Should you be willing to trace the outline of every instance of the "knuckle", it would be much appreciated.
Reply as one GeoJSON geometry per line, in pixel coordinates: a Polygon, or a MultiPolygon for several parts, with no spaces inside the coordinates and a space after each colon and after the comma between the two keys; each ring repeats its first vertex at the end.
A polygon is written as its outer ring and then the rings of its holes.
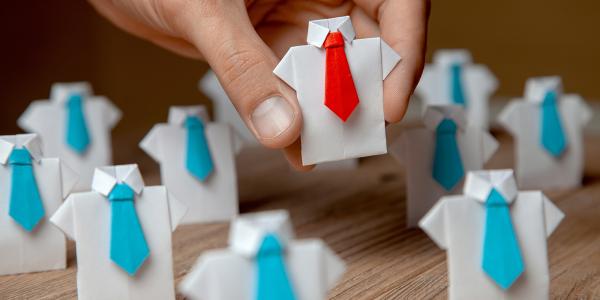
{"type": "Polygon", "coordinates": [[[172,28],[183,30],[188,25],[185,21],[189,19],[195,20],[198,18],[213,17],[218,13],[219,5],[221,5],[222,0],[204,0],[200,1],[196,0],[152,0],[156,12],[166,24],[172,28]],[[191,16],[192,13],[198,17],[191,16]]]}
{"type": "Polygon", "coordinates": [[[222,75],[226,89],[230,90],[244,90],[246,91],[245,95],[248,95],[247,91],[252,89],[246,89],[250,86],[258,79],[255,74],[262,69],[265,68],[265,59],[263,59],[259,52],[249,47],[239,46],[234,43],[236,42],[225,42],[221,48],[220,52],[223,57],[222,75]]]}

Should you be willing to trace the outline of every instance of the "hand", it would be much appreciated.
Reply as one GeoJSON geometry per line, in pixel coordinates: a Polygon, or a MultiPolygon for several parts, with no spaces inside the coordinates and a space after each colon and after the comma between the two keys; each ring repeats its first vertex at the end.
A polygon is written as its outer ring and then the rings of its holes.
{"type": "Polygon", "coordinates": [[[400,121],[407,109],[409,98],[418,82],[423,68],[429,6],[429,0],[356,0],[352,1],[336,0],[245,0],[89,0],[101,14],[126,31],[187,57],[206,60],[215,72],[241,117],[263,145],[272,148],[283,148],[290,163],[298,169],[308,169],[312,167],[302,167],[299,137],[302,124],[302,118],[295,93],[271,72],[290,46],[305,44],[308,20],[350,15],[358,38],[380,36],[404,58],[384,81],[384,109],[386,121],[392,123],[400,121]]]}

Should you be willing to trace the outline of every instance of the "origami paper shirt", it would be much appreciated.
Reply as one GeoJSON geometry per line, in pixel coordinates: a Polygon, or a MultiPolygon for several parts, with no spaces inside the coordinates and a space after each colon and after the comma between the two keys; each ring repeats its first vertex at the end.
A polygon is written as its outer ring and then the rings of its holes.
{"type": "Polygon", "coordinates": [[[272,211],[243,215],[232,222],[229,240],[230,248],[205,252],[198,260],[192,271],[188,274],[179,287],[181,293],[190,299],[200,299],[223,300],[233,299],[244,300],[256,300],[257,278],[257,267],[256,256],[260,255],[259,250],[263,249],[265,237],[272,235],[277,236],[279,245],[284,248],[284,257],[287,273],[297,300],[312,300],[325,299],[327,293],[338,281],[345,270],[344,262],[333,253],[322,241],[317,239],[295,240],[293,236],[293,231],[287,211],[272,211]]]}
{"type": "Polygon", "coordinates": [[[464,188],[464,195],[443,196],[418,224],[439,247],[447,251],[449,279],[449,299],[521,299],[549,299],[549,277],[546,239],[556,228],[564,216],[562,212],[539,191],[518,191],[512,170],[469,171],[464,188]],[[486,234],[486,207],[485,203],[493,189],[508,203],[512,223],[520,249],[524,270],[508,289],[504,289],[491,277],[489,269],[484,270],[484,238],[486,234]]]}
{"type": "Polygon", "coordinates": [[[172,196],[163,185],[146,187],[136,164],[96,168],[91,192],[71,194],[50,220],[70,238],[76,242],[78,300],[98,299],[130,300],[163,299],[175,299],[173,275],[171,235],[185,214],[187,208],[172,196]],[[111,203],[107,198],[117,183],[124,183],[135,192],[134,206],[149,249],[149,256],[135,275],[131,276],[110,259],[111,231],[111,203]]]}
{"type": "Polygon", "coordinates": [[[407,168],[407,223],[408,227],[414,227],[422,217],[442,196],[457,193],[462,189],[462,180],[450,190],[446,190],[442,185],[433,178],[432,174],[436,141],[436,128],[444,118],[452,119],[458,126],[456,137],[464,172],[471,170],[478,170],[483,168],[484,163],[488,161],[498,148],[498,142],[487,131],[476,126],[471,126],[466,118],[464,111],[460,106],[453,105],[429,106],[423,117],[423,127],[405,130],[399,140],[393,143],[389,152],[403,165],[407,168]]]}
{"type": "Polygon", "coordinates": [[[475,64],[472,61],[471,55],[468,50],[460,49],[447,49],[435,51],[433,63],[426,65],[420,81],[415,91],[418,96],[423,100],[424,108],[431,105],[461,104],[456,101],[456,93],[460,90],[467,113],[467,117],[471,125],[480,127],[486,129],[488,128],[488,106],[489,98],[497,88],[498,83],[495,77],[485,65],[475,64]]]}
{"type": "Polygon", "coordinates": [[[22,134],[10,136],[0,136],[0,208],[0,254],[0,275],[34,272],[66,268],[66,243],[64,235],[56,228],[48,223],[47,219],[55,212],[70,192],[78,179],[77,174],[56,158],[46,158],[42,155],[40,139],[34,134],[22,134]],[[44,209],[44,216],[31,232],[27,231],[9,215],[9,204],[11,193],[12,170],[8,163],[8,159],[14,149],[21,147],[31,153],[33,171],[44,209]]]}
{"type": "Polygon", "coordinates": [[[110,165],[112,161],[111,138],[110,132],[121,118],[121,112],[105,97],[92,95],[91,86],[84,82],[76,83],[57,83],[52,86],[50,99],[34,101],[21,116],[18,121],[19,126],[26,131],[36,133],[41,137],[44,153],[50,157],[60,157],[80,175],[80,180],[76,183],[75,191],[82,191],[89,190],[91,184],[94,168],[99,166],[110,165]],[[68,141],[70,109],[68,104],[70,99],[73,95],[79,95],[81,99],[81,109],[83,113],[89,142],[82,151],[74,150],[68,141]]]}
{"type": "Polygon", "coordinates": [[[304,165],[387,153],[383,109],[383,81],[400,60],[399,55],[382,40],[378,38],[355,39],[355,34],[349,16],[309,22],[307,41],[309,45],[291,47],[273,72],[296,91],[304,120],[301,134],[302,150],[302,160],[304,165]],[[344,48],[355,88],[359,99],[358,105],[344,123],[325,103],[325,85],[326,51],[323,45],[329,32],[340,32],[345,42],[344,48]]]}
{"type": "Polygon", "coordinates": [[[160,164],[162,182],[177,199],[183,202],[189,209],[182,223],[210,222],[228,220],[238,215],[238,195],[233,142],[235,138],[229,126],[225,124],[209,122],[208,115],[202,106],[179,107],[175,106],[170,109],[168,123],[156,124],[139,145],[140,147],[156,161],[160,164]],[[186,167],[187,131],[183,125],[188,116],[196,116],[204,121],[205,133],[214,167],[213,173],[202,182],[190,174],[186,167]]]}
{"type": "Polygon", "coordinates": [[[556,189],[576,187],[580,185],[582,180],[584,164],[583,128],[592,119],[592,110],[578,94],[562,94],[562,85],[560,77],[540,77],[528,79],[526,85],[524,98],[515,99],[506,106],[499,116],[498,121],[515,138],[515,150],[517,179],[521,188],[536,189],[556,189]],[[566,141],[566,149],[557,157],[553,155],[543,146],[541,141],[542,103],[546,95],[550,91],[556,92],[556,106],[566,141]]]}

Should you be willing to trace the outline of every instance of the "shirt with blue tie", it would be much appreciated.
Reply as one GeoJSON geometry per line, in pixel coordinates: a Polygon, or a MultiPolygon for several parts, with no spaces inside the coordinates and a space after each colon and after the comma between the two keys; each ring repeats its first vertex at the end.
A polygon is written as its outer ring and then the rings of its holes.
{"type": "Polygon", "coordinates": [[[584,167],[584,128],[592,117],[592,111],[581,96],[574,94],[563,94],[561,81],[560,77],[539,77],[529,79],[526,84],[524,97],[512,100],[503,110],[498,118],[499,123],[514,137],[515,168],[519,185],[524,188],[533,189],[561,189],[581,186],[584,167]],[[554,104],[547,103],[553,98],[554,104]]]}
{"type": "Polygon", "coordinates": [[[43,148],[44,154],[50,157],[59,157],[75,170],[81,176],[75,187],[74,191],[88,191],[91,185],[94,168],[112,164],[112,154],[111,131],[121,118],[121,111],[104,96],[94,96],[90,84],[83,82],[75,83],[57,83],[52,86],[50,99],[33,101],[19,119],[18,124],[22,129],[28,132],[37,133],[43,141],[43,148]]]}
{"type": "Polygon", "coordinates": [[[291,223],[287,211],[279,210],[242,215],[230,224],[229,248],[205,252],[179,286],[179,291],[189,299],[194,300],[208,299],[215,300],[268,300],[272,299],[285,300],[313,300],[326,299],[328,291],[334,287],[345,271],[345,264],[324,242],[318,239],[295,240],[291,223]]]}
{"type": "MultiPolygon", "coordinates": [[[[146,186],[136,164],[96,168],[91,192],[71,194],[57,212],[52,216],[51,221],[76,243],[78,300],[100,299],[129,300],[164,299],[176,299],[173,279],[172,248],[171,240],[172,232],[177,228],[187,208],[162,186],[146,186]],[[148,257],[132,258],[142,264],[137,270],[123,263],[123,256],[117,256],[118,246],[110,243],[117,242],[129,242],[137,236],[124,240],[112,240],[113,235],[119,234],[111,225],[118,224],[131,224],[132,219],[118,221],[113,218],[115,201],[124,201],[117,196],[133,196],[133,203],[145,245],[138,245],[148,249],[141,254],[148,257]]],[[[121,236],[129,236],[135,227],[120,232],[121,236]]],[[[120,214],[120,217],[134,217],[131,211],[129,215],[120,214]]]]}
{"type": "Polygon", "coordinates": [[[521,300],[538,299],[549,299],[549,275],[547,245],[546,240],[557,227],[565,215],[539,191],[519,191],[512,170],[491,170],[468,172],[462,195],[443,196],[418,224],[438,246],[447,252],[449,289],[449,299],[488,299],[492,300],[511,299],[521,300]]]}
{"type": "Polygon", "coordinates": [[[139,146],[156,161],[160,164],[162,182],[173,194],[189,208],[188,212],[184,218],[183,223],[211,222],[229,220],[238,214],[238,203],[237,182],[235,166],[234,141],[237,137],[233,135],[230,127],[225,124],[209,122],[208,115],[203,106],[175,106],[170,108],[168,122],[155,125],[142,141],[139,146]],[[193,128],[188,128],[186,120],[194,119],[194,123],[200,125],[193,128]],[[197,164],[197,168],[190,168],[190,161],[192,157],[197,164]],[[213,168],[205,169],[205,163],[210,163],[213,168]],[[198,175],[197,169],[205,171],[198,175]],[[192,141],[194,147],[188,148],[192,141]],[[200,157],[193,157],[200,152],[200,157]],[[204,152],[201,147],[207,147],[204,152]],[[195,140],[202,137],[205,139],[195,140]]]}
{"type": "Polygon", "coordinates": [[[407,223],[408,227],[414,227],[421,218],[437,201],[442,196],[460,192],[466,171],[481,169],[498,148],[498,142],[489,132],[476,126],[471,126],[466,119],[464,111],[460,106],[452,105],[444,105],[442,106],[430,106],[426,111],[423,117],[423,126],[404,130],[400,138],[391,145],[390,152],[395,159],[406,168],[407,202],[407,223]],[[450,156],[453,150],[451,145],[440,145],[439,133],[442,123],[452,122],[456,126],[455,134],[450,138],[454,140],[458,149],[458,159],[450,156]],[[457,168],[462,166],[462,172],[451,173],[445,178],[437,174],[436,168],[457,168]],[[436,156],[439,151],[446,152],[439,157],[442,164],[436,166],[436,156]]]}
{"type": "Polygon", "coordinates": [[[415,92],[423,100],[423,109],[430,105],[441,105],[456,104],[465,107],[471,125],[487,129],[489,121],[488,111],[489,99],[498,87],[498,81],[491,71],[485,65],[473,63],[470,51],[463,49],[445,49],[434,52],[433,63],[425,65],[423,73],[415,92]]]}
{"type": "Polygon", "coordinates": [[[70,192],[78,179],[77,174],[57,158],[48,158],[42,155],[40,138],[33,134],[21,134],[9,136],[0,136],[0,208],[0,254],[0,275],[45,271],[66,268],[66,241],[62,232],[48,222],[49,218],[59,207],[70,192]],[[20,197],[23,191],[13,191],[14,180],[20,180],[14,176],[17,169],[22,167],[30,168],[28,173],[33,175],[35,181],[26,183],[34,186],[28,186],[29,193],[37,188],[39,197],[35,196],[35,203],[42,206],[41,214],[28,211],[34,207],[21,202],[27,200],[20,197]],[[19,167],[15,162],[15,154],[17,150],[30,157],[27,161],[22,159],[19,167]],[[24,220],[28,217],[34,218],[31,223],[32,227],[25,226],[24,220]],[[17,215],[14,210],[20,210],[17,215]]]}

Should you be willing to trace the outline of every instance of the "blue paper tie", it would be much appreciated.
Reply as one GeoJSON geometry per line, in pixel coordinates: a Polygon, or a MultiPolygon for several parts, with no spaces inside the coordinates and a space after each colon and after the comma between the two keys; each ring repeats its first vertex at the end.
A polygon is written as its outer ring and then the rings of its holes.
{"type": "Polygon", "coordinates": [[[13,149],[9,157],[8,162],[12,169],[12,178],[9,209],[9,215],[29,233],[37,226],[44,216],[45,212],[36,181],[33,170],[31,156],[28,150],[23,148],[13,149]]]}
{"type": "Polygon", "coordinates": [[[541,122],[540,126],[541,132],[541,143],[544,149],[546,149],[553,157],[560,157],[566,149],[567,144],[557,105],[557,95],[555,91],[548,91],[546,94],[540,108],[541,110],[541,122]]]}
{"type": "Polygon", "coordinates": [[[458,105],[467,106],[467,103],[464,91],[464,87],[462,81],[462,66],[459,64],[454,64],[450,66],[451,84],[451,98],[453,103],[458,105]]]}
{"type": "Polygon", "coordinates": [[[286,269],[285,262],[283,256],[283,249],[277,237],[272,234],[267,234],[264,238],[256,256],[257,270],[256,300],[295,300],[296,298],[289,278],[286,269]]]}
{"type": "Polygon", "coordinates": [[[214,168],[213,162],[205,133],[205,127],[202,121],[198,117],[190,116],[185,121],[185,126],[187,129],[187,146],[186,167],[192,176],[201,181],[205,181],[212,172],[213,172],[214,168]]]}
{"type": "Polygon", "coordinates": [[[502,195],[496,189],[492,189],[485,203],[486,209],[486,218],[483,251],[482,268],[487,275],[499,286],[505,290],[509,288],[524,271],[524,266],[518,241],[512,223],[509,205],[502,195]]]}
{"type": "Polygon", "coordinates": [[[67,112],[66,141],[67,144],[71,149],[79,154],[83,154],[88,148],[90,144],[90,138],[84,115],[82,97],[78,94],[72,94],[69,98],[66,103],[67,112]]]}
{"type": "Polygon", "coordinates": [[[448,191],[452,190],[457,183],[464,177],[464,171],[460,154],[456,138],[456,134],[457,126],[455,122],[446,118],[440,122],[436,130],[436,140],[433,164],[432,176],[438,183],[448,191]]]}
{"type": "Polygon", "coordinates": [[[149,255],[149,249],[135,209],[134,203],[135,193],[128,185],[121,183],[115,185],[108,197],[111,203],[111,232],[110,259],[127,272],[130,276],[134,276],[149,255]]]}

